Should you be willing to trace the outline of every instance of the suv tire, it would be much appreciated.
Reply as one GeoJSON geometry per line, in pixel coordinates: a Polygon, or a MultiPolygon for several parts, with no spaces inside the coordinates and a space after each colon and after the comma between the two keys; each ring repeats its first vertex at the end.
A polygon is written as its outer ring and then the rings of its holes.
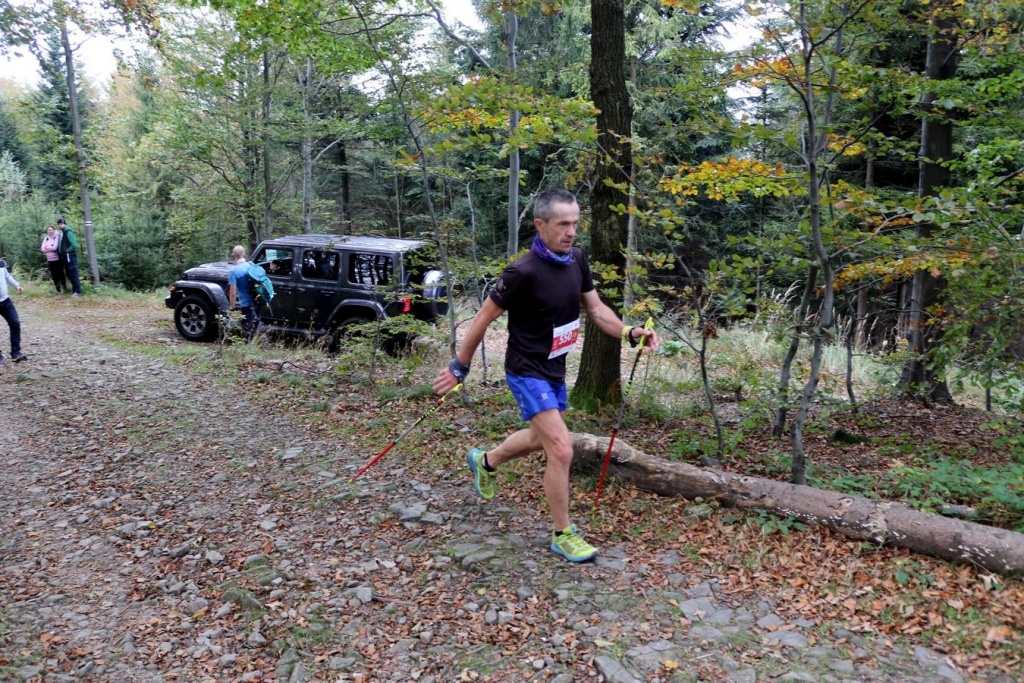
{"type": "Polygon", "coordinates": [[[181,299],[175,307],[174,316],[175,325],[179,333],[187,339],[194,341],[206,341],[213,337],[217,326],[212,307],[205,298],[197,295],[190,295],[181,299]]]}
{"type": "Polygon", "coordinates": [[[436,269],[430,269],[425,272],[420,282],[415,284],[421,289],[419,299],[414,305],[414,311],[417,318],[428,321],[433,321],[444,317],[448,311],[447,290],[444,281],[444,272],[436,269]]]}
{"type": "Polygon", "coordinates": [[[335,354],[340,350],[341,344],[345,338],[355,336],[362,336],[362,333],[356,333],[351,328],[357,325],[362,325],[373,321],[372,318],[361,316],[350,316],[331,328],[330,332],[326,335],[325,347],[328,353],[335,354]]]}

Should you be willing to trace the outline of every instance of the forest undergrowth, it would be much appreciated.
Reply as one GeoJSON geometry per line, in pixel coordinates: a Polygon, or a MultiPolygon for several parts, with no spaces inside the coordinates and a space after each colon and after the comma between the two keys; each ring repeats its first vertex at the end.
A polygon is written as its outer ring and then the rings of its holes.
{"type": "MultiPolygon", "coordinates": [[[[701,571],[730,575],[738,592],[776,594],[787,613],[846,622],[852,630],[915,637],[949,656],[966,671],[995,668],[1011,674],[1024,663],[1024,583],[893,548],[853,541],[825,530],[764,513],[717,509],[709,518],[684,529],[673,523],[692,502],[654,497],[610,480],[598,510],[591,507],[597,476],[585,471],[574,478],[573,514],[598,536],[629,539],[651,552],[668,547],[678,549],[701,571]]],[[[313,346],[262,338],[255,343],[192,344],[178,338],[169,313],[155,295],[103,295],[81,302],[103,340],[246,392],[270,412],[306,422],[310,432],[337,441],[356,439],[369,459],[435,403],[429,383],[445,360],[446,343],[437,341],[417,345],[409,355],[393,358],[356,345],[331,358],[313,346]]],[[[805,437],[813,486],[902,502],[933,513],[954,505],[972,508],[976,521],[1024,531],[1024,456],[1010,434],[1020,434],[1015,416],[991,414],[970,405],[930,408],[893,399],[883,384],[862,379],[886,376],[884,371],[862,374],[861,398],[856,413],[841,398],[825,394],[817,403],[805,437]]],[[[639,371],[619,440],[662,457],[785,481],[789,470],[787,443],[771,437],[771,363],[734,349],[766,347],[739,335],[714,350],[714,393],[727,436],[727,452],[715,452],[712,426],[690,358],[662,354],[649,359],[639,371]]],[[[411,475],[425,479],[461,469],[466,447],[493,445],[520,424],[514,402],[499,379],[505,332],[499,324],[489,331],[486,343],[490,366],[485,374],[478,363],[466,392],[426,418],[387,458],[401,459],[411,475]]],[[[500,472],[516,502],[541,507],[539,459],[525,459],[500,472]]],[[[570,429],[604,435],[611,430],[614,415],[585,415],[569,410],[570,429]]],[[[36,294],[32,306],[46,306],[46,296],[36,294]]]]}

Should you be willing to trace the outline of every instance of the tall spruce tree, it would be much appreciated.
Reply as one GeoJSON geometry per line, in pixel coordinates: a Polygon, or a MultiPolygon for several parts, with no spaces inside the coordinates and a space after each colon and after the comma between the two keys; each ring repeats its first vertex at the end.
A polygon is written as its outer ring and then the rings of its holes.
{"type": "MultiPolygon", "coordinates": [[[[38,127],[33,136],[34,161],[30,168],[30,180],[34,188],[42,192],[45,199],[52,204],[66,205],[73,194],[77,173],[65,64],[65,57],[59,33],[55,31],[47,36],[45,53],[39,60],[42,76],[38,89],[33,98],[34,112],[38,127]]],[[[84,91],[78,86],[78,99],[83,120],[87,117],[87,97],[84,91]]]]}
{"type": "Polygon", "coordinates": [[[20,136],[17,122],[5,101],[0,98],[0,153],[9,152],[13,161],[15,161],[21,169],[27,169],[31,162],[31,152],[20,136]]]}

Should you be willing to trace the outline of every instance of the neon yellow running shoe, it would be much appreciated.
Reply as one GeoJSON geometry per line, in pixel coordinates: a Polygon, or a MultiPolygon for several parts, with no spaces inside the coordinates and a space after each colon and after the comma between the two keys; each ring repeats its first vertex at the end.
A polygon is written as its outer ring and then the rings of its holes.
{"type": "Polygon", "coordinates": [[[561,534],[552,531],[551,549],[572,562],[583,562],[591,559],[598,554],[598,550],[582,538],[576,527],[572,525],[564,530],[561,534]]]}
{"type": "Polygon", "coordinates": [[[496,485],[494,473],[486,470],[483,465],[483,459],[487,452],[480,449],[474,448],[469,451],[467,458],[469,468],[473,474],[474,478],[474,486],[480,497],[486,500],[492,499],[496,492],[496,485]]]}

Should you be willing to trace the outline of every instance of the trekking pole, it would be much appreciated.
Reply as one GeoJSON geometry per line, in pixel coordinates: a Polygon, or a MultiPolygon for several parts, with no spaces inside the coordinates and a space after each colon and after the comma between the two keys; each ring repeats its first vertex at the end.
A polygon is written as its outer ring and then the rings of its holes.
{"type": "MultiPolygon", "coordinates": [[[[604,458],[597,492],[593,509],[597,509],[605,477],[610,461],[614,442],[622,422],[627,401],[637,366],[642,355],[647,341],[646,336],[640,345],[633,363],[627,383],[623,391],[623,396],[616,417],[611,434],[607,451],[604,458]]],[[[648,317],[643,329],[652,330],[654,326],[653,317],[648,317]]]]}
{"type": "Polygon", "coordinates": [[[351,481],[353,481],[361,475],[405,437],[428,416],[435,412],[438,408],[444,404],[448,396],[461,390],[463,385],[459,383],[443,395],[432,408],[427,411],[406,429],[385,448],[378,454],[374,457],[353,476],[351,481]]]}

